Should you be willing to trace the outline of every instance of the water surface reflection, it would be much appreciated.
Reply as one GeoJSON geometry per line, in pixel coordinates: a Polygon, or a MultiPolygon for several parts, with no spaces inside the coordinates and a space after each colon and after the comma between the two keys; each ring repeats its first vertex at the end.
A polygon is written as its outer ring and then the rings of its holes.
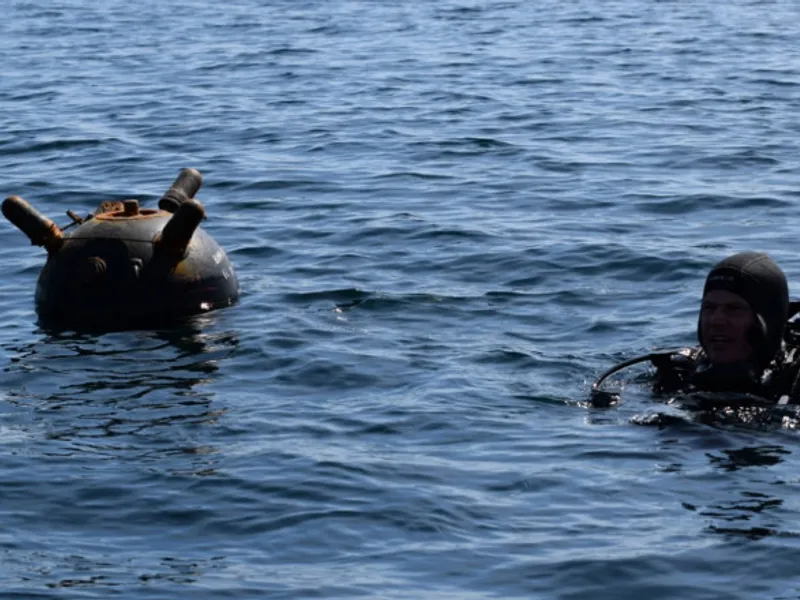
{"type": "Polygon", "coordinates": [[[38,331],[38,338],[23,344],[5,344],[4,350],[10,358],[1,375],[7,402],[29,411],[33,427],[44,429],[44,437],[52,442],[47,453],[63,456],[84,453],[107,455],[133,455],[145,461],[171,454],[206,456],[216,451],[202,432],[203,428],[215,424],[227,408],[216,399],[215,385],[219,368],[238,348],[238,337],[235,332],[218,330],[215,315],[203,315],[172,329],[153,331],[131,331],[93,335],[73,332],[38,331]]]}

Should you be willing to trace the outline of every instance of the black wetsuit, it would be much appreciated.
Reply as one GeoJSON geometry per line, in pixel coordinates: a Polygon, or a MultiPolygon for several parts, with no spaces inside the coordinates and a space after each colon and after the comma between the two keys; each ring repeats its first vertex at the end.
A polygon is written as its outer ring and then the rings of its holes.
{"type": "Polygon", "coordinates": [[[800,383],[797,378],[800,373],[800,348],[788,348],[783,347],[774,359],[761,373],[748,364],[722,365],[714,365],[710,364],[701,348],[687,348],[682,351],[669,354],[656,355],[651,361],[657,369],[653,389],[655,393],[672,395],[699,392],[713,392],[730,393],[756,396],[770,402],[785,404],[800,404],[800,383]]]}

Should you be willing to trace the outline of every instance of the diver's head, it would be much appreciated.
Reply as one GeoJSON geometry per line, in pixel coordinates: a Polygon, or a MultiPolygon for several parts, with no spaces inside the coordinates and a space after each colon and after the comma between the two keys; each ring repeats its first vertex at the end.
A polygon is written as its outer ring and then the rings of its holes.
{"type": "Polygon", "coordinates": [[[726,258],[713,268],[706,279],[698,325],[698,335],[700,343],[712,364],[724,364],[747,363],[760,370],[772,360],[780,348],[788,312],[788,286],[786,278],[779,266],[766,254],[754,252],[743,252],[726,258]]]}

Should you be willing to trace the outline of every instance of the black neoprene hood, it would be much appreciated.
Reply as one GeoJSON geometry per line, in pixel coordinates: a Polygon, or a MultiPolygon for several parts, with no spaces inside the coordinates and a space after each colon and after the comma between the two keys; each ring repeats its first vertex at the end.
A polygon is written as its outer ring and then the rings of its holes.
{"type": "MultiPolygon", "coordinates": [[[[787,280],[782,270],[767,254],[749,251],[736,254],[721,261],[712,269],[707,277],[703,291],[703,297],[709,291],[718,289],[730,291],[742,297],[754,311],[761,329],[756,349],[756,362],[758,367],[764,367],[772,360],[780,348],[788,313],[789,296],[787,280]]],[[[704,344],[698,320],[698,336],[701,346],[704,344]]]]}

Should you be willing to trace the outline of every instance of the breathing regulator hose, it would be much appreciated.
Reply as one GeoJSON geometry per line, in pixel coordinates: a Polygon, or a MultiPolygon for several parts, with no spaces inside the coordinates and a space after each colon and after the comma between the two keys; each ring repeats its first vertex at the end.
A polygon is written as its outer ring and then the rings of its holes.
{"type": "Polygon", "coordinates": [[[650,353],[628,359],[615,365],[601,374],[592,384],[590,394],[590,401],[593,406],[609,406],[619,402],[619,394],[602,389],[602,383],[612,375],[633,365],[649,361],[656,366],[667,364],[673,356],[687,357],[687,349],[680,349],[678,350],[669,350],[650,353]]]}

